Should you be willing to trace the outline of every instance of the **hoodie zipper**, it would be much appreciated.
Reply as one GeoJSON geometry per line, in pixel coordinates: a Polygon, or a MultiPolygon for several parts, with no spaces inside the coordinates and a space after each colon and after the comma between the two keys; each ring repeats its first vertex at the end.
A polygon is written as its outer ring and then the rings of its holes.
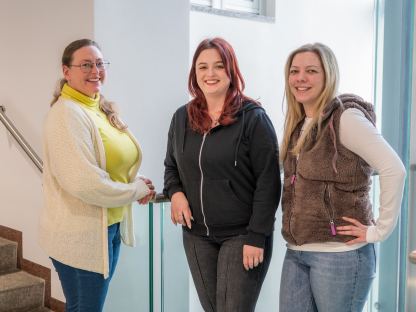
{"type": "Polygon", "coordinates": [[[199,154],[199,167],[201,175],[200,192],[200,196],[201,210],[203,217],[203,221],[207,231],[205,235],[209,236],[209,230],[208,226],[206,222],[206,217],[204,212],[203,199],[203,185],[204,177],[203,173],[201,160],[202,156],[202,151],[205,141],[207,134],[208,133],[204,133],[200,149],[199,154]]]}

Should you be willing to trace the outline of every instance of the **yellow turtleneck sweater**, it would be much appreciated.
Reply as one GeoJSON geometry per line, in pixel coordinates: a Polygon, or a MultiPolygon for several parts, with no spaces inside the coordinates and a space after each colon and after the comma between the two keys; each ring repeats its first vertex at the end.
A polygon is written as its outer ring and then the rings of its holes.
{"type": "MultiPolygon", "coordinates": [[[[66,84],[62,87],[61,96],[72,100],[81,105],[93,120],[98,129],[103,142],[106,156],[106,170],[113,181],[125,183],[129,183],[128,174],[131,169],[138,160],[141,152],[131,139],[127,133],[119,130],[111,125],[106,116],[99,108],[99,93],[95,98],[91,98],[79,92],[66,84]]],[[[108,209],[108,224],[109,226],[123,220],[126,207],[115,207],[108,209]]]]}

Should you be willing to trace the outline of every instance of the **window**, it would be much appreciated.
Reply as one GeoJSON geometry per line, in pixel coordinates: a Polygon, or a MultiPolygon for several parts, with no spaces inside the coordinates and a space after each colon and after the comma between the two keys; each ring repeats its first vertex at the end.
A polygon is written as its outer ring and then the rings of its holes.
{"type": "Polygon", "coordinates": [[[195,10],[201,10],[206,12],[208,11],[200,8],[203,7],[207,8],[213,13],[222,14],[218,11],[227,11],[241,13],[246,13],[250,15],[270,16],[274,16],[274,12],[271,14],[267,14],[269,10],[275,6],[270,4],[275,2],[273,0],[191,0],[191,8],[195,10]]]}
{"type": "Polygon", "coordinates": [[[248,12],[256,14],[261,14],[260,10],[259,5],[260,0],[229,0],[225,1],[221,1],[223,2],[223,9],[228,10],[234,10],[248,12]]]}
{"type": "Polygon", "coordinates": [[[210,0],[194,0],[190,2],[193,4],[194,4],[206,6],[212,7],[212,2],[214,1],[210,0]]]}

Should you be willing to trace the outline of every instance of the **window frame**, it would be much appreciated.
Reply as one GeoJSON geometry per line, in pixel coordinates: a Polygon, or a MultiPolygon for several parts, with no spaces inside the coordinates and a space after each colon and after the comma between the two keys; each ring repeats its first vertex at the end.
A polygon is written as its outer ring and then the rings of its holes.
{"type": "Polygon", "coordinates": [[[263,6],[262,3],[267,0],[191,0],[191,5],[196,5],[203,6],[218,10],[241,12],[253,14],[258,15],[265,15],[262,11],[263,6]]]}

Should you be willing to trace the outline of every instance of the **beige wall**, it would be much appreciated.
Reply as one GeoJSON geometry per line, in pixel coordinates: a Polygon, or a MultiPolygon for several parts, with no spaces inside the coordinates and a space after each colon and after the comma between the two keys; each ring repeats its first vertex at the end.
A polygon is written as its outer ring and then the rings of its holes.
{"type": "MultiPolygon", "coordinates": [[[[65,45],[76,38],[93,36],[93,0],[58,1],[54,0],[28,1],[20,0],[1,0],[0,8],[0,104],[5,106],[9,117],[33,147],[35,151],[41,155],[41,124],[48,110],[52,92],[59,75],[59,60],[65,45]]],[[[2,202],[0,208],[1,218],[0,224],[19,230],[24,233],[23,242],[24,257],[46,266],[50,266],[50,260],[37,245],[37,229],[39,212],[42,205],[41,176],[36,168],[7,133],[4,127],[0,124],[0,197],[2,202]]],[[[63,297],[56,273],[52,269],[52,296],[59,299],[63,297]]]]}
{"type": "MultiPolygon", "coordinates": [[[[144,151],[142,172],[153,179],[159,191],[162,185],[163,161],[170,118],[175,109],[187,100],[186,79],[189,45],[188,23],[189,19],[189,2],[185,0],[169,2],[159,0],[149,1],[124,0],[119,2],[108,0],[39,0],[35,1],[17,0],[0,0],[0,105],[6,106],[8,115],[35,150],[41,155],[41,140],[42,122],[49,108],[52,93],[60,74],[60,58],[65,47],[71,41],[85,37],[96,39],[102,47],[104,55],[112,62],[104,92],[107,97],[119,103],[122,113],[134,134],[138,137],[144,151]]],[[[23,231],[24,235],[23,245],[25,258],[50,267],[50,261],[37,244],[38,215],[42,205],[41,174],[0,124],[0,224],[23,231]]],[[[56,273],[52,270],[52,296],[62,300],[63,296],[56,273]]],[[[146,237],[140,237],[140,241],[146,241],[146,237]]]]}

